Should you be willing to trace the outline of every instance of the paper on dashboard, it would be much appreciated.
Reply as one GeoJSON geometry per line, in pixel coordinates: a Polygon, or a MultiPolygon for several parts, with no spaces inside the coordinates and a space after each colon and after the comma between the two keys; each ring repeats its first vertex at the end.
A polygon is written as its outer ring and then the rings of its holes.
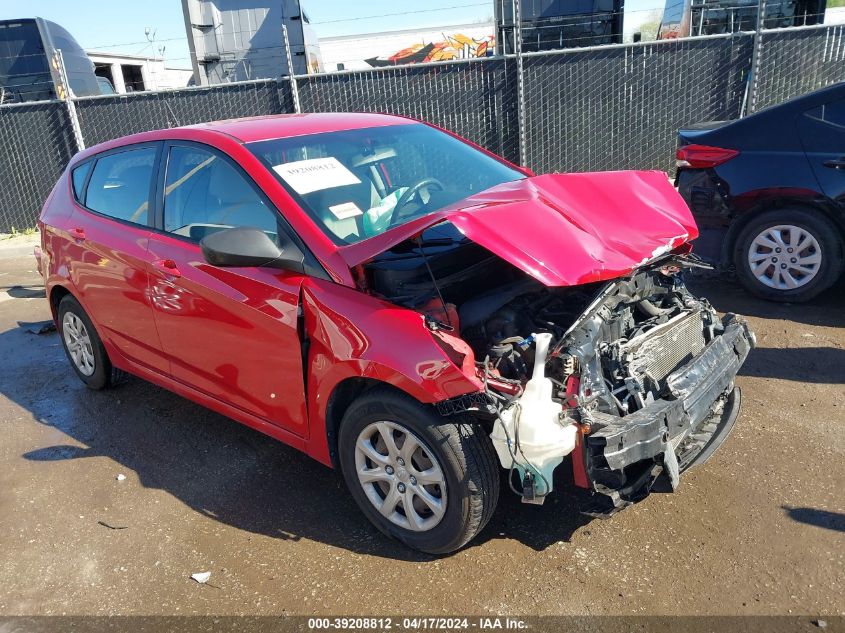
{"type": "Polygon", "coordinates": [[[334,157],[322,157],[324,158],[309,159],[280,164],[273,167],[274,171],[278,174],[299,194],[307,194],[312,192],[346,185],[357,184],[361,182],[358,178],[334,157]]]}

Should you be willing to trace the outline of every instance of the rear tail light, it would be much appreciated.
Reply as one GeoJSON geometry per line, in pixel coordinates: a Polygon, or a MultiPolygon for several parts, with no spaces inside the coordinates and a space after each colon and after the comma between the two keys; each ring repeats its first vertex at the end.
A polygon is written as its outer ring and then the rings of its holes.
{"type": "Polygon", "coordinates": [[[700,145],[693,144],[680,147],[676,153],[676,167],[707,168],[718,166],[739,155],[739,151],[731,149],[700,145]]]}

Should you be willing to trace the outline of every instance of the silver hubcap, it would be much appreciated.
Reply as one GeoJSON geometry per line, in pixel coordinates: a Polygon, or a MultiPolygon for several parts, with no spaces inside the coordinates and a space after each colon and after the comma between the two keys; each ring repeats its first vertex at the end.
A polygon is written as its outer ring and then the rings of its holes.
{"type": "Polygon", "coordinates": [[[63,318],[62,329],[64,342],[74,364],[81,373],[86,376],[92,375],[95,370],[95,361],[90,337],[84,324],[78,316],[71,312],[66,312],[63,318]]]}
{"type": "Polygon", "coordinates": [[[752,242],[748,255],[748,261],[751,272],[764,285],[779,290],[789,290],[799,288],[807,284],[818,274],[822,260],[821,248],[815,237],[803,228],[791,225],[776,225],[763,230],[752,242]]]}
{"type": "Polygon", "coordinates": [[[359,435],[355,446],[355,460],[358,479],[369,500],[381,514],[395,524],[413,531],[426,531],[435,527],[443,518],[446,508],[446,485],[443,471],[436,459],[417,436],[405,428],[395,423],[383,421],[368,425],[359,435]]]}

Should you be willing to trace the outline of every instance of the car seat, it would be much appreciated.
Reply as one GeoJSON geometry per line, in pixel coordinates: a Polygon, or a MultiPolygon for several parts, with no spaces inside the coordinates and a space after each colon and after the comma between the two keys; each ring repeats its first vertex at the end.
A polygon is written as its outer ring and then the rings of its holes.
{"type": "Polygon", "coordinates": [[[303,196],[306,202],[316,215],[316,220],[322,224],[338,238],[345,241],[357,241],[362,235],[361,221],[364,213],[373,206],[377,205],[381,199],[373,183],[362,170],[352,170],[361,182],[352,184],[315,191],[303,196]],[[352,202],[361,211],[361,215],[345,218],[339,218],[331,211],[330,207],[352,202]]]}

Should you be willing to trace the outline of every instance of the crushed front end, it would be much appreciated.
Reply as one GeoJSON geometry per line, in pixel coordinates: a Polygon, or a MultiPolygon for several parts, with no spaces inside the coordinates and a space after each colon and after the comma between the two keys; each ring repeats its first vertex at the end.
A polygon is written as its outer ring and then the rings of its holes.
{"type": "MultiPolygon", "coordinates": [[[[531,503],[541,503],[553,488],[553,470],[571,454],[575,485],[592,490],[592,504],[583,511],[594,516],[607,516],[645,497],[662,474],[674,490],[683,471],[706,460],[725,441],[739,413],[740,393],[733,380],[756,341],[745,320],[731,313],[721,319],[707,300],[694,297],[683,283],[683,269],[703,265],[691,255],[668,254],[614,281],[570,288],[540,288],[530,282],[517,281],[471,299],[461,306],[461,335],[474,350],[494,420],[490,433],[503,467],[511,471],[511,488],[531,503]]],[[[476,401],[470,409],[484,410],[476,401]]]]}
{"type": "Polygon", "coordinates": [[[646,496],[662,472],[674,490],[681,472],[705,460],[725,441],[739,413],[740,389],[734,386],[734,378],[756,341],[745,320],[730,313],[721,319],[706,300],[693,297],[687,290],[678,273],[693,260],[674,256],[624,279],[609,283],[555,348],[563,380],[578,384],[563,403],[568,415],[578,422],[582,433],[572,459],[576,482],[595,491],[595,504],[586,512],[604,517],[646,496]]]}
{"type": "Polygon", "coordinates": [[[461,371],[483,385],[483,391],[436,404],[441,416],[470,415],[489,432],[502,467],[510,471],[511,489],[529,503],[541,503],[554,489],[554,470],[570,455],[575,484],[593,492],[589,514],[606,516],[646,496],[662,474],[674,488],[682,471],[707,459],[726,438],[739,412],[740,394],[733,382],[755,340],[744,320],[730,313],[722,319],[706,300],[693,297],[683,282],[684,269],[707,266],[688,252],[686,245],[665,248],[610,281],[597,280],[567,285],[549,285],[465,237],[450,224],[440,224],[374,258],[361,269],[360,285],[367,291],[421,313],[432,336],[461,371]]]}

